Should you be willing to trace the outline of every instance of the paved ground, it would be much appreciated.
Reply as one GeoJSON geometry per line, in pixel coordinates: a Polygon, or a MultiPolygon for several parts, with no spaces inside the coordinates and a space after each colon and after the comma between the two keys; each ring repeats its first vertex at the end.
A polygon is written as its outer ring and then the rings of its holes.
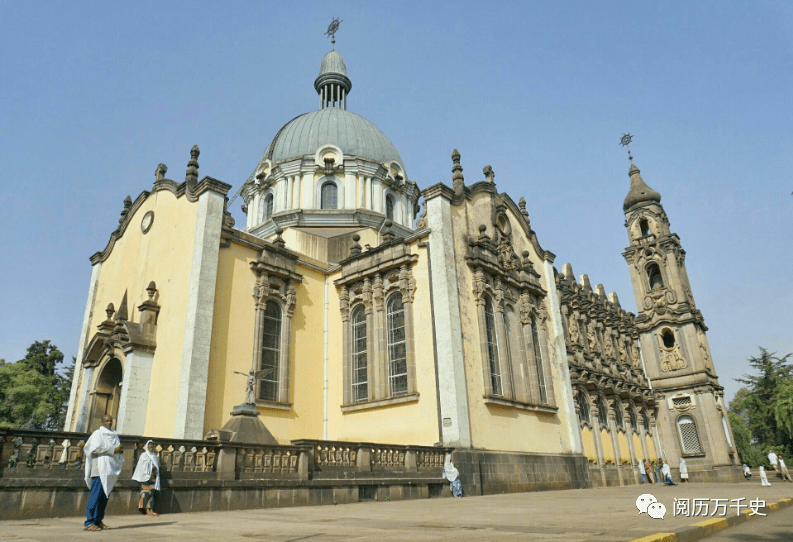
{"type": "Polygon", "coordinates": [[[773,513],[761,521],[752,521],[729,528],[704,539],[707,542],[733,542],[758,541],[771,542],[789,542],[793,537],[793,507],[789,507],[773,513]]]}
{"type": "MultiPolygon", "coordinates": [[[[793,484],[778,482],[763,488],[757,481],[731,484],[689,484],[672,487],[653,485],[471,497],[390,502],[368,502],[348,505],[166,515],[155,518],[136,516],[106,517],[106,522],[115,529],[98,533],[83,531],[81,518],[0,521],[0,540],[22,540],[53,541],[98,539],[139,541],[143,538],[174,540],[230,540],[234,541],[257,540],[273,542],[372,540],[417,541],[463,540],[468,541],[627,541],[661,532],[669,532],[708,519],[701,512],[697,517],[673,516],[674,499],[705,499],[709,506],[709,517],[720,517],[721,509],[713,516],[714,499],[745,499],[742,504],[758,498],[770,502],[793,497],[793,484]],[[665,519],[654,519],[636,509],[636,499],[643,493],[652,493],[667,510],[665,519]]],[[[747,523],[750,530],[773,517],[774,513],[747,523]]],[[[728,507],[727,514],[734,515],[737,511],[728,507]]]]}

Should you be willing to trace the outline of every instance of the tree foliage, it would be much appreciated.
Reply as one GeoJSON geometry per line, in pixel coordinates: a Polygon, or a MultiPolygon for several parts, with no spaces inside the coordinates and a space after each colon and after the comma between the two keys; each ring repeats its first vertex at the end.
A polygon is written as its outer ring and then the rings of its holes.
{"type": "Polygon", "coordinates": [[[63,355],[50,341],[36,341],[28,348],[26,357],[15,363],[0,362],[0,427],[24,427],[55,430],[63,428],[74,368],[74,357],[69,364],[64,364],[63,355]]]}
{"type": "Polygon", "coordinates": [[[790,458],[793,450],[793,379],[791,375],[793,367],[787,363],[791,354],[781,357],[769,352],[764,348],[760,348],[760,356],[749,358],[749,365],[759,374],[747,375],[735,380],[745,385],[736,394],[729,406],[729,416],[736,442],[736,446],[744,462],[753,466],[768,465],[766,454],[772,449],[790,458]]]}

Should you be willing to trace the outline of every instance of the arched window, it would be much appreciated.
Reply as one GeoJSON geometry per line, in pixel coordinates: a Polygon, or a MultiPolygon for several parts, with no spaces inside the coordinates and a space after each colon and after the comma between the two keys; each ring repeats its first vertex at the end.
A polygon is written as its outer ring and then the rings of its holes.
{"type": "Polygon", "coordinates": [[[680,417],[677,423],[683,451],[684,454],[703,454],[695,421],[691,416],[686,415],[680,417]]]}
{"type": "Polygon", "coordinates": [[[637,431],[639,430],[636,412],[633,406],[629,406],[629,418],[632,429],[637,431]]]}
{"type": "Polygon", "coordinates": [[[650,289],[653,290],[657,288],[664,288],[664,283],[662,277],[659,266],[655,263],[651,263],[647,268],[648,281],[650,289]]]}
{"type": "Polygon", "coordinates": [[[607,408],[604,401],[602,397],[598,397],[597,401],[598,419],[599,424],[603,427],[608,427],[608,421],[607,408]]]}
{"type": "Polygon", "coordinates": [[[649,432],[650,428],[650,424],[648,415],[646,409],[642,408],[641,414],[643,425],[645,430],[649,432]]]}
{"type": "Polygon", "coordinates": [[[501,378],[501,374],[496,336],[495,321],[493,310],[492,302],[489,296],[485,296],[485,304],[484,308],[487,346],[488,352],[488,359],[490,368],[492,392],[494,396],[503,396],[501,378]]]}
{"type": "Polygon", "coordinates": [[[624,428],[624,418],[621,406],[618,402],[615,402],[614,408],[615,416],[615,423],[618,428],[624,428]]]}
{"type": "Polygon", "coordinates": [[[337,209],[337,197],[338,189],[335,183],[330,180],[322,185],[321,190],[321,209],[337,209]]]}
{"type": "Polygon", "coordinates": [[[531,321],[532,340],[534,349],[534,356],[538,382],[540,400],[541,404],[548,404],[548,397],[543,367],[543,363],[539,339],[539,335],[537,322],[534,316],[532,316],[531,321]]]}
{"type": "Polygon", "coordinates": [[[650,235],[650,231],[649,226],[647,219],[641,219],[640,222],[640,227],[641,233],[643,237],[650,235]]]}
{"type": "Polygon", "coordinates": [[[281,330],[281,307],[274,301],[268,300],[266,304],[262,322],[262,343],[261,370],[265,371],[260,380],[259,398],[264,401],[278,401],[281,330]]]}
{"type": "Polygon", "coordinates": [[[123,374],[123,369],[121,363],[118,359],[114,358],[105,364],[96,380],[94,391],[92,414],[89,424],[89,431],[93,431],[99,428],[103,416],[108,415],[112,417],[114,426],[116,426],[121,394],[121,386],[123,374]]]}
{"type": "Polygon", "coordinates": [[[394,197],[390,194],[386,196],[385,206],[386,210],[386,218],[393,220],[394,218],[394,208],[395,204],[394,197]]]}
{"type": "Polygon", "coordinates": [[[589,408],[589,404],[587,395],[583,392],[579,391],[576,398],[577,403],[579,407],[578,417],[580,422],[590,422],[589,408]]]}
{"type": "Polygon", "coordinates": [[[402,395],[407,393],[407,369],[405,325],[405,316],[401,293],[395,293],[389,297],[387,305],[387,328],[389,365],[388,370],[390,395],[402,395]]]}
{"type": "Polygon", "coordinates": [[[366,401],[368,397],[367,351],[367,340],[366,319],[363,306],[360,305],[353,310],[351,319],[352,323],[352,396],[354,402],[366,401]]]}
{"type": "Polygon", "coordinates": [[[675,340],[674,333],[669,329],[665,329],[662,333],[661,337],[662,337],[663,344],[665,348],[673,348],[675,345],[675,340]]]}
{"type": "Polygon", "coordinates": [[[270,193],[265,197],[264,204],[264,216],[262,220],[267,221],[271,219],[273,212],[273,205],[274,199],[272,193],[270,193]]]}

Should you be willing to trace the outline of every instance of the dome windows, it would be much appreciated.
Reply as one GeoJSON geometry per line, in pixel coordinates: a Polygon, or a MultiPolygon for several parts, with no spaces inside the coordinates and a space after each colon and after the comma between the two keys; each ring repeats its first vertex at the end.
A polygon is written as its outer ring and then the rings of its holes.
{"type": "Polygon", "coordinates": [[[394,213],[395,201],[393,195],[389,194],[386,197],[385,205],[386,215],[386,219],[394,220],[394,213]]]}
{"type": "Polygon", "coordinates": [[[323,183],[321,189],[321,202],[320,209],[338,209],[338,189],[336,183],[332,181],[328,181],[323,183]]]}
{"type": "Polygon", "coordinates": [[[272,193],[270,193],[265,197],[264,204],[264,211],[263,220],[266,221],[272,219],[274,198],[272,193]]]}

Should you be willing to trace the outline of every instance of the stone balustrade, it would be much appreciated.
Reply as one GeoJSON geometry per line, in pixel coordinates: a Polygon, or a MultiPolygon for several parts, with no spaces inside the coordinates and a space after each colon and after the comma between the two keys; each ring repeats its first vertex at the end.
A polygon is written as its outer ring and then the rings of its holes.
{"type": "Polygon", "coordinates": [[[371,443],[360,443],[303,439],[292,441],[292,445],[309,447],[311,451],[311,468],[320,471],[348,469],[352,467],[364,472],[413,472],[432,469],[442,469],[446,453],[450,453],[453,449],[437,447],[404,445],[387,445],[371,443]]]}

